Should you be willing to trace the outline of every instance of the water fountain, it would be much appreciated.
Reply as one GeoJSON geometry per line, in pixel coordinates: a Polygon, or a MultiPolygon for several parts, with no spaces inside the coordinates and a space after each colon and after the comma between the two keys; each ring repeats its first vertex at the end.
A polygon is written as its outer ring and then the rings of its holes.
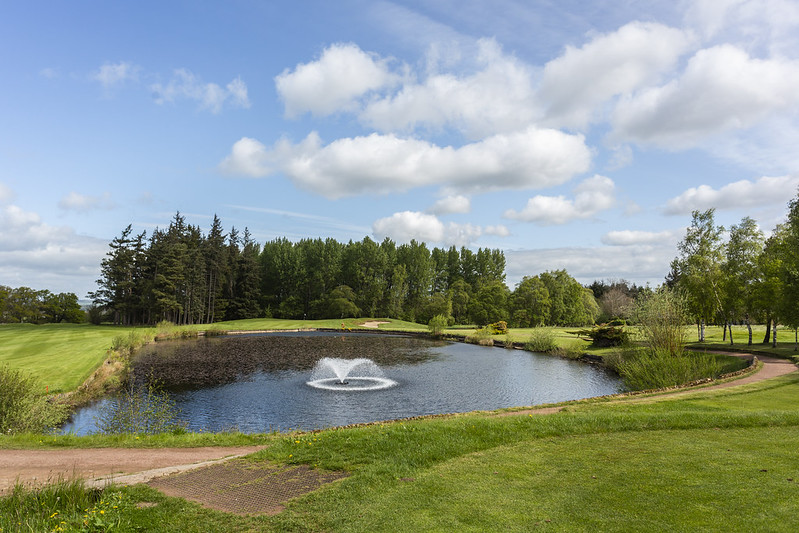
{"type": "Polygon", "coordinates": [[[395,386],[397,382],[385,377],[383,372],[372,360],[364,358],[348,359],[325,357],[318,361],[307,384],[312,387],[320,389],[340,391],[369,391],[385,389],[395,386]]]}

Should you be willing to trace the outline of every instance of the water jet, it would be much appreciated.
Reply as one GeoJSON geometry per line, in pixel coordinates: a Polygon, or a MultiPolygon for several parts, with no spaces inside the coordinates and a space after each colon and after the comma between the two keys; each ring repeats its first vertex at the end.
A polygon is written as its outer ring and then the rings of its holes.
{"type": "Polygon", "coordinates": [[[307,384],[312,387],[320,389],[340,391],[372,391],[386,389],[397,385],[396,381],[386,378],[379,366],[370,359],[363,358],[349,359],[325,357],[318,361],[307,384]]]}

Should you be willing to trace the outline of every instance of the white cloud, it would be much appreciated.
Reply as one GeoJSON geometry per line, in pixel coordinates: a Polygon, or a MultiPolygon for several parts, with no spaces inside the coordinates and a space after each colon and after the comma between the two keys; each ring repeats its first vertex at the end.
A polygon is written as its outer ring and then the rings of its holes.
{"type": "Polygon", "coordinates": [[[483,228],[484,233],[488,235],[492,235],[501,237],[505,237],[510,235],[510,231],[506,226],[502,225],[490,225],[483,228]]]}
{"type": "Polygon", "coordinates": [[[13,191],[8,187],[2,183],[0,183],[0,206],[8,204],[12,202],[15,196],[13,191]]]}
{"type": "Polygon", "coordinates": [[[358,99],[365,94],[396,82],[396,78],[388,69],[387,60],[381,59],[375,55],[364,52],[355,44],[338,43],[326,48],[318,60],[298,65],[291,72],[287,69],[275,78],[276,88],[281,99],[284,103],[286,116],[294,117],[306,112],[319,116],[327,115],[344,110],[352,110],[358,99]]]}
{"type": "MultiPolygon", "coordinates": [[[[445,224],[434,215],[411,211],[403,211],[384,218],[379,219],[373,223],[373,234],[378,241],[387,237],[397,242],[408,242],[412,239],[425,242],[439,243],[445,246],[467,246],[474,242],[482,235],[489,232],[480,227],[469,224],[459,224],[452,222],[445,224]]],[[[491,235],[503,236],[503,228],[506,235],[508,230],[502,226],[491,226],[491,235]]]]}
{"type": "Polygon", "coordinates": [[[462,195],[452,195],[439,199],[431,208],[427,209],[429,213],[436,215],[442,215],[456,213],[469,213],[471,210],[471,204],[470,199],[462,195]]]}
{"type": "Polygon", "coordinates": [[[776,177],[761,177],[755,183],[748,180],[742,180],[728,184],[718,189],[705,185],[690,188],[678,196],[669,200],[664,209],[665,214],[688,214],[695,210],[703,210],[714,208],[719,210],[784,204],[789,197],[796,193],[799,183],[799,175],[776,177]]]}
{"type": "Polygon", "coordinates": [[[121,61],[116,63],[106,63],[91,75],[91,79],[99,82],[105,89],[109,89],[122,83],[128,81],[137,81],[139,77],[140,67],[128,62],[121,61]]]}
{"type": "MultiPolygon", "coordinates": [[[[513,57],[505,55],[494,39],[483,39],[478,42],[477,72],[462,75],[433,72],[421,83],[405,83],[396,94],[373,100],[365,108],[360,116],[362,122],[381,131],[410,131],[418,127],[439,128],[452,126],[474,139],[497,133],[519,130],[532,123],[540,114],[534,102],[533,72],[530,67],[513,57]]],[[[429,54],[438,49],[433,48],[429,54]]]]}
{"type": "Polygon", "coordinates": [[[72,191],[61,199],[57,204],[61,209],[82,212],[86,212],[101,209],[112,209],[114,206],[110,193],[106,192],[101,196],[85,195],[72,191]]]}
{"type": "Polygon", "coordinates": [[[231,153],[219,166],[223,172],[244,174],[250,176],[265,176],[279,169],[299,186],[330,198],[336,198],[367,193],[385,193],[432,185],[445,186],[456,192],[464,192],[551,187],[567,181],[576,174],[586,171],[590,164],[591,155],[582,135],[571,135],[558,131],[531,127],[523,131],[505,135],[496,135],[458,148],[438,146],[423,140],[376,134],[363,137],[343,138],[324,146],[315,132],[297,145],[282,139],[270,150],[257,141],[245,138],[235,144],[231,153]]]}
{"type": "Polygon", "coordinates": [[[599,212],[609,209],[615,205],[615,184],[611,179],[600,175],[596,175],[585,180],[574,189],[574,199],[568,199],[563,196],[549,196],[537,195],[529,199],[525,208],[520,211],[509,209],[503,214],[506,218],[529,222],[534,222],[540,225],[549,225],[564,224],[577,219],[591,218],[599,212]]]}
{"type": "Polygon", "coordinates": [[[607,165],[607,170],[619,170],[632,164],[634,157],[632,148],[627,144],[612,148],[612,155],[607,165]]]}
{"type": "Polygon", "coordinates": [[[12,286],[27,286],[39,289],[48,289],[55,292],[75,292],[80,298],[94,288],[92,281],[97,278],[101,259],[107,251],[107,241],[76,235],[71,228],[51,226],[43,222],[37,213],[25,211],[14,205],[0,207],[0,227],[4,228],[0,233],[0,278],[4,284],[12,286]],[[56,270],[52,265],[59,265],[56,270]]]}
{"type": "Polygon", "coordinates": [[[676,253],[674,245],[670,243],[659,245],[639,245],[620,247],[614,246],[559,248],[513,251],[505,251],[507,264],[506,271],[508,283],[512,285],[519,282],[523,276],[531,276],[546,271],[565,269],[582,284],[588,284],[597,279],[622,278],[640,285],[650,283],[655,286],[661,284],[669,270],[669,266],[676,253]]]}
{"type": "Polygon", "coordinates": [[[545,67],[538,97],[547,105],[547,125],[585,128],[604,101],[623,94],[627,94],[645,85],[656,81],[660,75],[673,69],[680,56],[685,53],[691,42],[690,36],[684,31],[659,24],[635,21],[628,24],[609,34],[598,36],[581,48],[567,47],[563,55],[551,61],[545,67]]]}
{"type": "Polygon", "coordinates": [[[621,230],[619,231],[610,231],[601,237],[601,242],[606,245],[613,246],[651,245],[660,244],[667,242],[672,242],[676,243],[674,233],[670,231],[653,232],[634,230],[621,230]]]}
{"type": "Polygon", "coordinates": [[[198,102],[201,108],[209,110],[213,113],[219,113],[226,104],[239,108],[249,108],[251,104],[248,97],[247,86],[240,78],[236,78],[229,83],[224,88],[215,83],[206,83],[187,69],[182,68],[174,71],[173,76],[167,84],[155,83],[150,86],[157,104],[172,103],[180,99],[188,99],[198,102]]]}
{"type": "Polygon", "coordinates": [[[799,105],[799,93],[793,89],[799,84],[799,62],[782,59],[758,59],[750,57],[746,52],[731,45],[726,44],[698,51],[690,60],[682,76],[661,87],[649,88],[620,101],[613,115],[613,138],[641,143],[648,143],[667,148],[680,149],[701,145],[708,137],[721,133],[746,129],[777,113],[795,110],[799,105]]]}
{"type": "Polygon", "coordinates": [[[687,24],[695,28],[707,40],[725,40],[739,43],[753,50],[761,50],[770,55],[792,55],[799,43],[797,32],[799,25],[799,4],[792,0],[694,0],[688,4],[685,18],[687,24]]]}
{"type": "Polygon", "coordinates": [[[274,160],[273,154],[261,143],[255,139],[243,137],[232,146],[231,153],[219,164],[219,170],[225,174],[234,175],[241,175],[249,177],[264,177],[276,171],[273,164],[274,160]]]}

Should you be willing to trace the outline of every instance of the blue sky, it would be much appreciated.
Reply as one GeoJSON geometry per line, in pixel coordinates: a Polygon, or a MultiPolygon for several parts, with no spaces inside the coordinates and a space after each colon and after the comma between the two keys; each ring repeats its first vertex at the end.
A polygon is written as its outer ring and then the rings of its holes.
{"type": "Polygon", "coordinates": [[[247,227],[260,243],[277,237],[306,238],[422,240],[432,245],[503,248],[510,288],[524,276],[564,267],[582,283],[613,277],[657,285],[662,281],[694,209],[717,208],[717,222],[728,226],[752,215],[766,233],[782,220],[799,184],[799,2],[785,0],[629,1],[499,1],[253,2],[5,2],[0,14],[0,236],[0,284],[76,292],[80,298],[93,289],[108,242],[130,223],[136,232],[166,226],[177,210],[206,231],[216,213],[227,229],[247,227]]]}

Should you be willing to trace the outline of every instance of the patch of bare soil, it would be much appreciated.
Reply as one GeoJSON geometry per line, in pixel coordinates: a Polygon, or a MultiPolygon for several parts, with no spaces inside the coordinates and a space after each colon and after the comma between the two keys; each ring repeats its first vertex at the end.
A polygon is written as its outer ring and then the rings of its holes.
{"type": "Polygon", "coordinates": [[[276,514],[282,511],[285,505],[290,499],[310,493],[325,484],[346,477],[347,473],[315,470],[304,465],[298,466],[279,466],[266,463],[255,463],[242,459],[234,459],[224,463],[201,468],[180,474],[154,479],[147,484],[169,496],[178,497],[197,502],[206,507],[235,514],[276,514]]]}
{"type": "Polygon", "coordinates": [[[28,487],[37,487],[48,483],[77,478],[86,479],[90,485],[102,485],[109,481],[120,482],[143,482],[151,477],[202,464],[208,461],[250,454],[264,448],[260,446],[239,447],[164,448],[150,449],[127,449],[113,448],[46,450],[0,450],[0,496],[19,482],[28,487]],[[133,473],[139,473],[138,477],[130,480],[122,479],[133,473]]]}
{"type": "Polygon", "coordinates": [[[387,324],[390,322],[380,321],[368,321],[361,324],[359,324],[363,327],[370,328],[378,329],[381,324],[387,324]]]}

